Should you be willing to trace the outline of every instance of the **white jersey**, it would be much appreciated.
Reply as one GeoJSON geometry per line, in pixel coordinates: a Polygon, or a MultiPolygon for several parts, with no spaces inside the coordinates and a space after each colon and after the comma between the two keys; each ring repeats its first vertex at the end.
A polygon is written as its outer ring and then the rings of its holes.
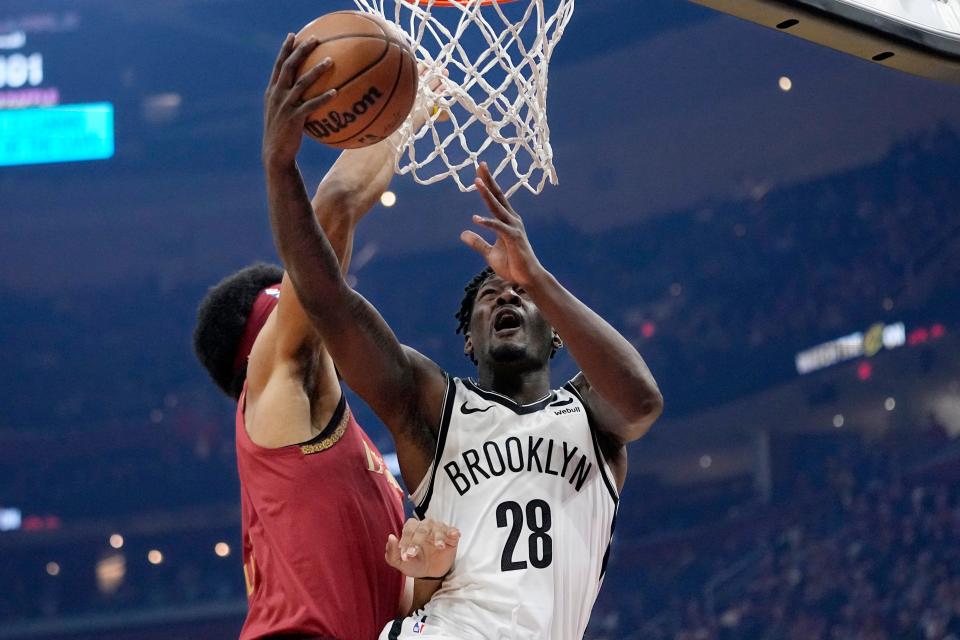
{"type": "Polygon", "coordinates": [[[619,499],[612,474],[601,454],[582,399],[571,383],[534,403],[522,405],[505,396],[479,388],[474,381],[449,379],[434,462],[413,497],[418,515],[455,525],[462,533],[454,569],[423,610],[384,629],[380,640],[415,638],[454,640],[578,640],[583,637],[604,573],[619,499]]]}

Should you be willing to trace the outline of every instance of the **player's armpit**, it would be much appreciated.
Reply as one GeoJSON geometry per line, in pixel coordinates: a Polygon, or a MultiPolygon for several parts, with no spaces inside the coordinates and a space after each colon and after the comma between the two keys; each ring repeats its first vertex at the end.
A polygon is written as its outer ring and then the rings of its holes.
{"type": "Polygon", "coordinates": [[[626,442],[618,433],[625,421],[616,409],[601,397],[591,386],[585,375],[581,371],[569,383],[577,392],[583,402],[588,413],[591,425],[596,431],[599,446],[604,457],[614,474],[618,490],[622,489],[625,482],[627,469],[627,459],[626,442]]]}
{"type": "MultiPolygon", "coordinates": [[[[302,356],[303,348],[307,347],[315,351],[321,346],[320,336],[314,328],[302,305],[288,273],[284,273],[277,310],[277,324],[276,357],[280,359],[294,359],[302,356]]],[[[311,204],[316,219],[322,228],[339,262],[342,273],[347,271],[352,253],[354,236],[356,223],[367,210],[358,213],[351,209],[351,197],[338,194],[335,190],[325,189],[321,184],[311,204]]]]}
{"type": "MultiPolygon", "coordinates": [[[[258,370],[253,372],[254,376],[250,381],[251,393],[255,395],[259,387],[268,382],[275,366],[281,363],[293,363],[311,359],[317,360],[323,357],[321,337],[313,326],[302,305],[288,273],[285,271],[280,287],[280,292],[274,319],[269,325],[271,347],[257,354],[258,370]]],[[[322,227],[344,271],[348,268],[352,247],[356,217],[343,210],[345,205],[333,194],[318,188],[318,193],[312,204],[316,219],[322,227]]],[[[332,370],[332,365],[313,372],[322,377],[332,370]]],[[[322,385],[327,381],[320,379],[318,383],[322,385]]]]}
{"type": "Polygon", "coordinates": [[[291,360],[302,358],[305,348],[314,351],[319,348],[321,344],[320,337],[313,327],[299,300],[295,289],[289,279],[289,275],[285,273],[281,284],[279,297],[276,312],[275,340],[273,357],[279,360],[291,360]]]}

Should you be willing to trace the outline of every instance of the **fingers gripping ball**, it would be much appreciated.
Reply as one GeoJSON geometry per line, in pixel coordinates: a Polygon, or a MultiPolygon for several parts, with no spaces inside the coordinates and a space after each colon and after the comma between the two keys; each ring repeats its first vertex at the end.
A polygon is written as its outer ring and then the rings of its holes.
{"type": "Polygon", "coordinates": [[[418,76],[416,60],[407,45],[395,36],[386,22],[377,16],[354,11],[341,11],[322,16],[306,25],[296,36],[297,44],[313,35],[320,43],[298,70],[298,78],[329,56],[333,61],[333,68],[304,92],[302,100],[308,100],[334,87],[338,92],[332,99],[308,117],[305,128],[307,134],[322,143],[339,148],[357,148],[371,145],[389,136],[402,124],[412,109],[418,86],[418,76]]]}

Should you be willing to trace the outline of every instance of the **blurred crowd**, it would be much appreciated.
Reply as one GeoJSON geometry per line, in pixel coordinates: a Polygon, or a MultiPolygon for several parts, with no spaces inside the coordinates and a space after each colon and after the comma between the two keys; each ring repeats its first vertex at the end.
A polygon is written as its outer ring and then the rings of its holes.
{"type": "Polygon", "coordinates": [[[178,531],[177,525],[166,518],[161,531],[124,535],[121,548],[112,548],[105,526],[102,535],[89,535],[81,539],[5,550],[2,574],[7,585],[0,595],[0,619],[7,625],[41,620],[210,605],[221,603],[236,604],[241,616],[245,597],[244,582],[239,553],[239,536],[230,524],[232,518],[218,525],[212,524],[197,531],[178,531]],[[221,556],[216,552],[218,543],[227,547],[220,547],[221,556]]]}
{"type": "MultiPolygon", "coordinates": [[[[732,368],[745,386],[756,387],[762,380],[790,376],[795,352],[881,322],[955,321],[960,311],[954,302],[960,289],[960,201],[955,190],[960,181],[960,136],[944,129],[937,134],[896,148],[879,164],[781,190],[758,184],[745,202],[710,206],[654,222],[629,238],[609,239],[613,242],[633,243],[644,264],[640,269],[622,273],[614,290],[621,300],[635,301],[620,313],[647,359],[688,375],[687,385],[676,385],[671,399],[685,402],[710,402],[737,389],[718,384],[732,368]],[[709,384],[689,384],[689,376],[709,384]]],[[[604,264],[608,273],[615,273],[616,251],[604,264]]]]}
{"type": "MultiPolygon", "coordinates": [[[[945,128],[894,148],[878,163],[798,185],[752,185],[745,200],[700,206],[598,234],[585,233],[558,220],[530,225],[538,249],[564,283],[633,340],[651,364],[675,412],[696,410],[793,376],[795,352],[864,328],[878,321],[956,325],[960,310],[953,302],[960,293],[960,201],[955,197],[960,178],[960,134],[945,128]]],[[[7,291],[0,309],[0,343],[8,362],[0,372],[0,387],[10,390],[2,426],[58,430],[160,421],[169,395],[189,397],[192,409],[219,416],[226,407],[190,355],[190,338],[196,306],[209,282],[170,288],[160,280],[100,290],[64,292],[51,298],[7,291]]],[[[458,268],[470,256],[458,251],[455,260],[450,252],[376,257],[358,272],[360,292],[373,301],[400,336],[457,375],[470,372],[452,316],[471,272],[458,268]]],[[[573,373],[574,364],[562,357],[557,360],[557,378],[573,373]]]]}
{"type": "Polygon", "coordinates": [[[891,462],[896,456],[875,452],[868,463],[833,460],[826,489],[793,498],[759,518],[750,513],[748,526],[699,531],[697,538],[676,544],[685,549],[658,567],[648,559],[640,582],[608,584],[594,620],[590,637],[594,640],[676,638],[680,640],[756,640],[780,638],[795,640],[949,640],[960,638],[960,475],[955,471],[960,458],[955,455],[927,473],[902,474],[891,462]],[[724,538],[716,547],[714,536],[724,538]]]}
{"type": "MultiPolygon", "coordinates": [[[[767,503],[745,489],[750,483],[720,482],[707,489],[673,489],[666,499],[674,505],[672,519],[663,526],[642,526],[667,508],[625,503],[607,576],[586,637],[592,640],[631,640],[650,639],[711,640],[758,639],[951,640],[960,636],[960,449],[952,441],[927,451],[926,460],[915,458],[908,469],[896,448],[850,448],[838,441],[835,454],[816,466],[792,465],[780,475],[794,480],[767,503]],[[704,504],[714,505],[705,514],[697,512],[704,504]],[[716,500],[704,501],[711,489],[716,500]],[[817,471],[821,478],[804,477],[817,471]]],[[[163,511],[135,522],[118,545],[109,536],[111,518],[97,518],[95,528],[59,538],[55,532],[30,544],[5,548],[2,572],[8,588],[0,591],[0,621],[12,623],[61,617],[226,603],[241,617],[244,592],[234,512],[226,505],[212,505],[192,511],[163,511]]],[[[646,485],[636,490],[654,496],[658,489],[646,485]]]]}

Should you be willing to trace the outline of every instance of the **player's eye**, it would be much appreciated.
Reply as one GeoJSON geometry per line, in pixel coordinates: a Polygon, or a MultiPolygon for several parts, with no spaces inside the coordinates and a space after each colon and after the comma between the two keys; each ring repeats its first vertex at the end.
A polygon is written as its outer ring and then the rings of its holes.
{"type": "Polygon", "coordinates": [[[479,297],[481,298],[485,298],[496,293],[496,290],[492,288],[487,288],[483,290],[482,290],[479,297]]]}

